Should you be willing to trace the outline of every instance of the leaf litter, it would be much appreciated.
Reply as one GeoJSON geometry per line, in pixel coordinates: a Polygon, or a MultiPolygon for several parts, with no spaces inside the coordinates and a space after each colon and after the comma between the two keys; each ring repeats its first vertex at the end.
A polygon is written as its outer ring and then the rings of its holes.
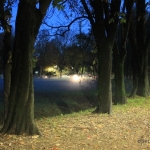
{"type": "Polygon", "coordinates": [[[78,115],[65,115],[58,117],[47,118],[43,118],[35,120],[36,123],[42,135],[42,136],[35,135],[33,136],[27,136],[5,135],[0,135],[0,150],[95,150],[127,150],[150,150],[150,109],[146,108],[138,107],[132,107],[132,109],[130,108],[126,111],[118,110],[120,111],[114,111],[113,115],[101,114],[93,114],[90,112],[86,114],[82,113],[78,115]]]}

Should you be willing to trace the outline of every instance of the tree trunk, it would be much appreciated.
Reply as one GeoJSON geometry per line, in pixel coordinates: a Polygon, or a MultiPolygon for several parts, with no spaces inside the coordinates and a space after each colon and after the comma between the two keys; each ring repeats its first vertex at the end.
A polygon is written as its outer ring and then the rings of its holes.
{"type": "Polygon", "coordinates": [[[145,1],[137,1],[136,4],[136,9],[137,7],[136,13],[138,21],[137,22],[136,34],[137,36],[138,53],[139,57],[139,62],[138,79],[138,85],[137,94],[140,96],[145,96],[143,97],[149,96],[149,89],[148,72],[148,52],[149,48],[147,48],[146,38],[146,28],[145,23],[146,19],[145,1]]]}
{"type": "Polygon", "coordinates": [[[86,4],[85,0],[81,0],[86,12],[87,12],[92,28],[94,37],[96,41],[98,52],[98,104],[96,110],[93,112],[100,113],[106,113],[111,114],[112,110],[112,89],[111,82],[112,62],[112,50],[114,42],[117,29],[118,19],[118,17],[114,17],[116,13],[120,11],[120,5],[121,1],[119,0],[111,1],[111,3],[109,6],[107,1],[92,0],[90,4],[93,9],[92,15],[90,12],[86,4]],[[109,23],[109,20],[111,17],[114,18],[113,22],[109,23]]]}
{"type": "Polygon", "coordinates": [[[83,58],[81,69],[81,79],[83,77],[85,66],[85,52],[84,51],[82,52],[83,58]]]}
{"type": "Polygon", "coordinates": [[[116,65],[117,68],[115,72],[115,95],[114,104],[125,104],[127,103],[126,98],[125,86],[124,81],[124,63],[121,62],[123,61],[118,61],[116,65]]]}
{"type": "Polygon", "coordinates": [[[133,86],[132,91],[129,97],[133,97],[133,99],[136,95],[138,86],[138,78],[136,73],[134,71],[133,74],[133,86]]]}
{"type": "Polygon", "coordinates": [[[7,30],[6,28],[4,37],[3,41],[4,45],[4,52],[3,63],[3,67],[4,83],[4,119],[6,119],[8,111],[9,102],[8,98],[10,93],[11,75],[12,61],[12,53],[11,38],[11,26],[9,25],[5,25],[7,26],[7,30]]]}
{"type": "Polygon", "coordinates": [[[124,82],[124,68],[125,52],[124,54],[125,50],[123,50],[123,47],[119,53],[117,46],[117,43],[115,42],[113,49],[113,54],[114,64],[115,80],[115,97],[113,101],[115,105],[118,104],[125,104],[127,102],[126,99],[125,85],[124,82]]]}
{"type": "Polygon", "coordinates": [[[39,77],[42,78],[43,67],[41,66],[40,65],[39,73],[39,77]]]}
{"type": "Polygon", "coordinates": [[[131,64],[133,72],[132,75],[133,73],[133,84],[132,91],[129,97],[135,97],[137,92],[138,84],[138,68],[139,64],[138,47],[136,43],[136,38],[135,29],[135,25],[132,20],[131,23],[129,31],[129,37],[130,45],[132,50],[131,54],[131,57],[132,61],[131,59],[131,64]]]}
{"type": "Polygon", "coordinates": [[[107,39],[103,42],[98,42],[103,44],[100,44],[98,54],[98,59],[99,63],[98,70],[98,105],[95,111],[93,112],[98,113],[106,113],[111,114],[112,110],[112,93],[111,80],[112,62],[112,48],[113,44],[110,44],[107,40],[109,39],[107,39]]]}
{"type": "Polygon", "coordinates": [[[62,69],[60,69],[60,80],[62,77],[62,69]]]}
{"type": "Polygon", "coordinates": [[[125,104],[127,103],[126,96],[125,86],[124,79],[124,64],[127,51],[126,50],[126,42],[130,26],[131,18],[131,14],[133,3],[133,1],[129,0],[124,3],[123,11],[122,11],[124,14],[124,9],[126,4],[127,11],[127,15],[126,20],[127,18],[127,23],[125,24],[120,24],[119,27],[119,31],[118,29],[119,36],[117,37],[121,36],[119,42],[119,43],[116,41],[113,48],[114,63],[115,77],[115,95],[114,104],[125,104]],[[120,43],[120,48],[117,47],[117,43],[119,45],[120,43]]]}
{"type": "Polygon", "coordinates": [[[8,114],[3,127],[1,131],[2,133],[13,134],[29,134],[27,135],[39,134],[39,132],[35,124],[34,123],[34,95],[33,84],[32,61],[33,47],[36,35],[35,28],[35,12],[36,8],[34,3],[32,2],[20,1],[19,5],[18,6],[18,12],[16,20],[16,26],[15,39],[13,51],[12,65],[11,86],[10,94],[9,99],[9,105],[8,114]]]}
{"type": "Polygon", "coordinates": [[[148,51],[144,54],[143,54],[144,56],[143,57],[141,56],[143,58],[140,63],[141,64],[139,68],[140,68],[138,71],[138,84],[137,95],[146,97],[149,96],[149,86],[148,71],[148,51]]]}
{"type": "Polygon", "coordinates": [[[3,42],[4,46],[3,59],[3,67],[4,83],[4,120],[6,119],[8,111],[9,99],[8,99],[10,92],[11,73],[12,54],[11,37],[11,24],[10,26],[8,20],[10,20],[6,17],[5,10],[5,1],[0,1],[0,23],[3,28],[4,32],[4,37],[3,42]]]}
{"type": "MultiPolygon", "coordinates": [[[[148,51],[150,46],[149,41],[150,43],[150,38],[146,33],[146,28],[145,24],[146,20],[145,14],[146,15],[145,5],[145,1],[137,1],[136,4],[136,30],[133,28],[135,28],[135,24],[134,27],[132,22],[132,28],[130,32],[130,41],[132,48],[132,52],[134,56],[135,57],[133,57],[136,64],[133,66],[135,67],[133,71],[137,71],[133,74],[135,74],[135,80],[132,81],[137,83],[132,84],[135,85],[138,87],[133,87],[133,90],[138,90],[133,92],[132,93],[132,94],[136,94],[135,93],[140,96],[145,96],[143,97],[149,96],[149,88],[148,71],[148,51]],[[137,77],[138,81],[136,79],[137,77]],[[136,60],[138,61],[135,61],[136,60]]],[[[132,95],[130,96],[134,96],[136,95],[132,95]]]]}

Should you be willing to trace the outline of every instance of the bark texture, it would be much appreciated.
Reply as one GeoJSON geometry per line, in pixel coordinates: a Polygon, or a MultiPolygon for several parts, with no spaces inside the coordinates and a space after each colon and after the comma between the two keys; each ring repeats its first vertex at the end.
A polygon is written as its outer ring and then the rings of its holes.
{"type": "Polygon", "coordinates": [[[9,9],[7,10],[4,6],[4,1],[0,1],[0,21],[2,28],[3,26],[4,33],[4,37],[3,42],[4,46],[3,59],[3,68],[4,84],[4,119],[6,119],[8,111],[9,102],[8,98],[10,93],[11,74],[11,70],[12,54],[12,49],[11,32],[11,25],[9,25],[8,16],[7,18],[7,13],[6,13],[9,9]]]}
{"type": "MultiPolygon", "coordinates": [[[[119,42],[116,41],[113,48],[113,56],[114,62],[115,80],[115,91],[114,104],[125,104],[127,103],[126,96],[125,86],[124,79],[124,63],[126,55],[126,44],[127,38],[129,31],[130,25],[132,14],[133,0],[126,0],[126,2],[124,2],[124,6],[123,8],[127,7],[126,8],[127,12],[126,19],[126,24],[123,24],[123,23],[119,25],[119,31],[118,29],[119,34],[118,37],[121,36],[119,42]],[[117,45],[121,45],[119,47],[119,49],[117,45]]],[[[124,14],[124,8],[123,11],[122,11],[124,14]]]]}
{"type": "Polygon", "coordinates": [[[7,28],[9,29],[5,30],[5,33],[3,41],[4,45],[4,49],[3,64],[3,68],[4,84],[4,119],[8,118],[7,117],[8,111],[9,101],[8,97],[9,99],[10,90],[11,80],[11,76],[12,60],[12,47],[11,42],[12,44],[11,37],[11,26],[7,24],[7,28]]]}
{"type": "Polygon", "coordinates": [[[150,34],[147,34],[146,31],[146,12],[145,8],[146,4],[145,0],[137,0],[136,3],[136,17],[133,19],[137,20],[134,22],[136,23],[135,25],[132,21],[132,26],[131,26],[129,38],[132,49],[133,63],[132,62],[133,72],[133,88],[132,92],[130,96],[133,97],[137,94],[137,95],[147,97],[145,96],[149,96],[149,88],[148,69],[148,51],[150,47],[150,34]]]}
{"type": "Polygon", "coordinates": [[[101,48],[103,47],[104,50],[99,51],[98,56],[99,65],[98,68],[98,100],[98,105],[95,111],[97,113],[106,113],[111,114],[112,110],[112,92],[111,81],[112,63],[112,44],[108,43],[108,41],[103,41],[105,42],[100,42],[102,43],[101,48]]]}
{"type": "Polygon", "coordinates": [[[125,85],[124,82],[124,61],[126,53],[125,52],[125,47],[124,49],[122,48],[120,52],[118,49],[116,41],[113,48],[113,54],[114,64],[115,80],[115,94],[114,101],[113,99],[114,104],[125,104],[127,102],[126,99],[125,85]]]}
{"type": "Polygon", "coordinates": [[[112,50],[114,42],[117,29],[118,17],[117,15],[116,17],[116,12],[120,12],[120,5],[121,1],[119,0],[111,1],[111,4],[107,1],[103,1],[97,0],[90,1],[90,4],[92,8],[92,14],[91,12],[87,5],[85,0],[81,0],[82,3],[87,14],[92,27],[94,38],[95,38],[98,51],[98,61],[99,65],[98,66],[98,104],[96,110],[93,112],[98,113],[106,113],[111,114],[112,110],[112,91],[111,82],[112,62],[112,50]],[[110,19],[114,20],[110,22],[109,23],[110,19]]]}
{"type": "Polygon", "coordinates": [[[9,99],[9,103],[8,114],[3,127],[1,131],[2,133],[13,134],[25,134],[29,135],[40,134],[34,122],[34,99],[33,78],[33,71],[32,62],[33,48],[36,36],[37,36],[38,30],[42,22],[42,20],[49,5],[51,1],[46,0],[44,1],[39,1],[40,6],[40,10],[36,8],[36,4],[34,0],[20,0],[18,7],[18,11],[16,21],[16,25],[15,38],[13,50],[12,64],[11,85],[9,99]]]}

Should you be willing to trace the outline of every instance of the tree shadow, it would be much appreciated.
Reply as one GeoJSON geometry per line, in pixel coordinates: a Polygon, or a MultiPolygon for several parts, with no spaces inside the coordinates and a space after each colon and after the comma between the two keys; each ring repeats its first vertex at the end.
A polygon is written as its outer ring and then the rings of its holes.
{"type": "Polygon", "coordinates": [[[92,96],[91,94],[93,93],[88,94],[90,93],[84,91],[80,92],[55,92],[43,93],[43,92],[35,94],[35,118],[48,117],[52,117],[60,115],[70,114],[74,112],[77,112],[92,108],[96,106],[96,96],[92,96]]]}
{"type": "Polygon", "coordinates": [[[55,101],[55,105],[56,104],[58,109],[60,110],[62,114],[67,114],[71,113],[71,111],[68,105],[65,101],[55,101]]]}

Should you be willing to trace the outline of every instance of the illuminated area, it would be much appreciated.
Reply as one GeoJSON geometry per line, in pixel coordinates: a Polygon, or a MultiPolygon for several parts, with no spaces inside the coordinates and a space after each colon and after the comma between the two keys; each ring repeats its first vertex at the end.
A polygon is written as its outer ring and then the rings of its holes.
{"type": "Polygon", "coordinates": [[[55,67],[47,67],[47,69],[46,67],[44,71],[51,72],[56,72],[57,71],[55,67]]]}
{"type": "Polygon", "coordinates": [[[44,78],[47,79],[48,79],[48,76],[45,75],[44,78]]]}
{"type": "Polygon", "coordinates": [[[75,75],[72,76],[72,80],[75,81],[79,81],[80,80],[80,76],[75,74],[75,75]]]}

